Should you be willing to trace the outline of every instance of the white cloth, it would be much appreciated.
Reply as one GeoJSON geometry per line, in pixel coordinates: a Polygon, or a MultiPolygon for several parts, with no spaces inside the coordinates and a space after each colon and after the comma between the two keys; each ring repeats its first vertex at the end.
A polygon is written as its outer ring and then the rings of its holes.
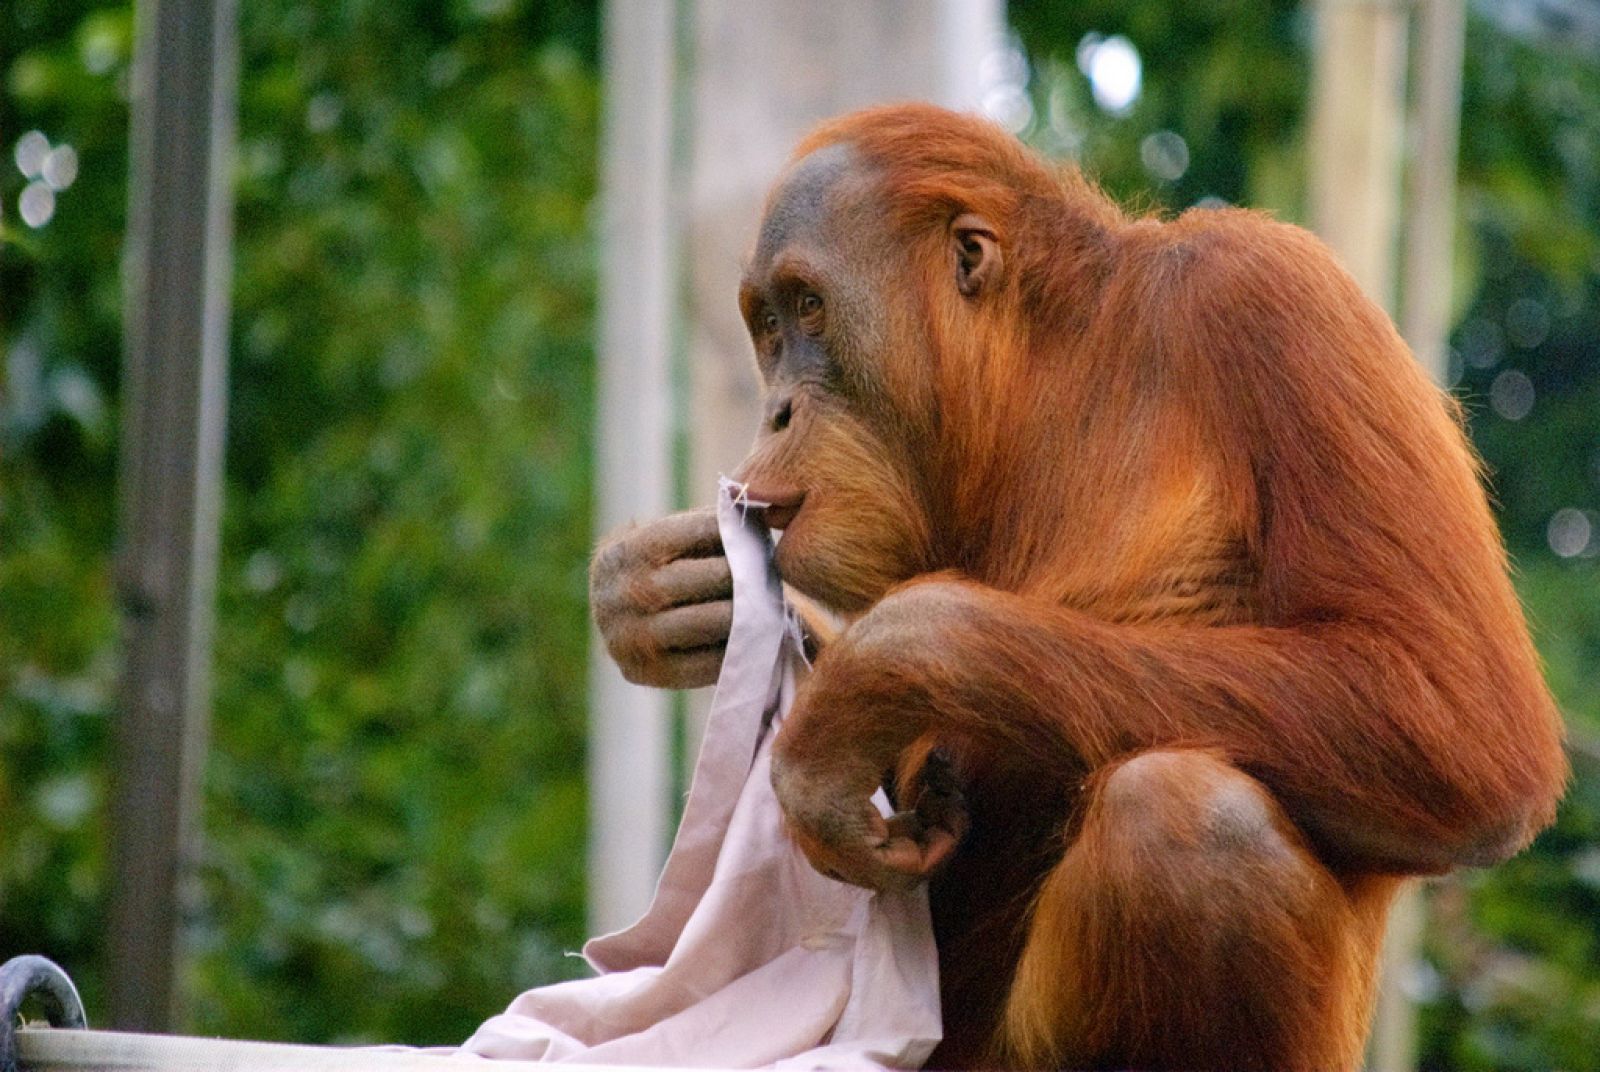
{"type": "Polygon", "coordinates": [[[742,508],[738,487],[725,480],[719,496],[719,524],[735,587],[731,634],[681,823],[651,906],[639,921],[621,932],[588,941],[583,955],[602,975],[527,991],[479,1028],[463,1049],[486,1057],[625,1065],[808,1069],[921,1066],[942,1036],[936,954],[924,886],[909,892],[874,894],[816,873],[787,836],[769,778],[770,742],[806,666],[771,563],[771,538],[758,518],[742,508]]]}

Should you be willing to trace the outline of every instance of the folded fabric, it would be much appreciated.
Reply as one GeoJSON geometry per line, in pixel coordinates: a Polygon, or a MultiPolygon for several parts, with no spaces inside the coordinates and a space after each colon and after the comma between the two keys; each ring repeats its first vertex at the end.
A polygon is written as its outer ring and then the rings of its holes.
{"type": "Polygon", "coordinates": [[[644,917],[626,930],[589,941],[583,954],[600,975],[527,991],[479,1028],[462,1049],[485,1057],[624,1065],[803,1069],[921,1066],[941,1037],[937,964],[925,889],[877,894],[828,879],[815,871],[787,837],[769,776],[770,743],[807,667],[771,561],[772,540],[756,512],[746,510],[738,487],[725,480],[718,499],[719,524],[735,587],[732,629],[681,824],[652,902],[644,917]]]}

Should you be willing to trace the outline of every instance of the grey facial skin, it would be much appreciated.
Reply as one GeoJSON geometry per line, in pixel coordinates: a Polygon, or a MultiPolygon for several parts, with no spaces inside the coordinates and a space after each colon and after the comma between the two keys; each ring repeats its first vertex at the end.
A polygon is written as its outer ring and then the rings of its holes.
{"type": "Polygon", "coordinates": [[[860,400],[880,393],[880,355],[889,336],[886,296],[892,293],[891,279],[902,274],[898,250],[885,246],[884,212],[873,169],[850,144],[833,144],[816,150],[796,163],[771,200],[743,283],[745,294],[760,297],[785,318],[780,361],[760,361],[768,386],[805,381],[823,382],[860,400]],[[825,337],[811,339],[793,330],[790,317],[796,279],[823,298],[828,310],[825,337]]]}
{"type": "Polygon", "coordinates": [[[828,194],[851,172],[859,170],[854,149],[846,144],[834,144],[811,153],[798,163],[773,201],[758,238],[753,267],[758,269],[768,267],[777,253],[791,243],[815,244],[819,236],[820,224],[827,216],[824,210],[828,194]]]}

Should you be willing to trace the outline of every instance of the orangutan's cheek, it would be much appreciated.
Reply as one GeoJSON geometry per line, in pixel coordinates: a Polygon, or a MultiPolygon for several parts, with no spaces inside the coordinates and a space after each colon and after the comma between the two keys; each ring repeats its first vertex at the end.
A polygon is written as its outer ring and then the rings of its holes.
{"type": "Polygon", "coordinates": [[[774,558],[780,574],[788,584],[833,610],[847,613],[862,610],[876,602],[890,587],[928,568],[926,541],[920,528],[887,520],[907,516],[884,510],[882,503],[855,495],[813,495],[781,537],[774,558]]]}

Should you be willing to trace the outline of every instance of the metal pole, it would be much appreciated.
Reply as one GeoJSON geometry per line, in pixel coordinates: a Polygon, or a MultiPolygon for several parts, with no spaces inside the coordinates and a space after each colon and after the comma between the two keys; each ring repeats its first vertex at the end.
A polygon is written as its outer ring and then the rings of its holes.
{"type": "MultiPolygon", "coordinates": [[[[602,216],[597,413],[597,525],[602,534],[632,519],[653,519],[672,506],[670,362],[674,268],[670,202],[676,4],[651,0],[607,0],[604,28],[605,102],[602,167],[602,216]]],[[[671,711],[669,694],[628,684],[591,635],[589,775],[590,807],[589,922],[592,933],[610,932],[631,922],[647,908],[667,848],[671,818],[671,711]]]]}
{"type": "Polygon", "coordinates": [[[125,267],[125,357],[117,578],[123,614],[123,665],[116,732],[112,819],[113,893],[109,934],[111,1024],[143,1032],[169,1030],[180,1015],[175,977],[182,948],[182,918],[192,890],[209,694],[209,669],[219,521],[231,261],[231,178],[237,74],[236,0],[145,0],[137,6],[136,54],[133,74],[129,217],[125,267]]]}

